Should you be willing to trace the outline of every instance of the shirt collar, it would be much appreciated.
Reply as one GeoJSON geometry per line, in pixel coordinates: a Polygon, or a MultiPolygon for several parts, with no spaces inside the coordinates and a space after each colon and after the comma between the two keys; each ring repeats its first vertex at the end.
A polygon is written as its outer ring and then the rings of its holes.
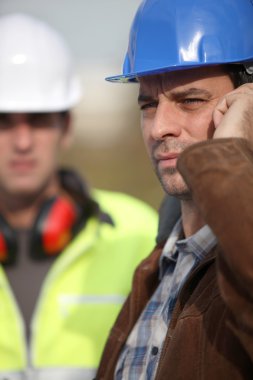
{"type": "Polygon", "coordinates": [[[193,235],[187,238],[179,239],[182,235],[182,219],[180,218],[175,225],[169,237],[166,242],[161,255],[160,260],[160,272],[164,262],[170,263],[168,261],[176,261],[178,253],[179,252],[186,254],[193,254],[197,260],[201,261],[210,251],[217,243],[217,239],[208,225],[205,225],[193,235]]]}

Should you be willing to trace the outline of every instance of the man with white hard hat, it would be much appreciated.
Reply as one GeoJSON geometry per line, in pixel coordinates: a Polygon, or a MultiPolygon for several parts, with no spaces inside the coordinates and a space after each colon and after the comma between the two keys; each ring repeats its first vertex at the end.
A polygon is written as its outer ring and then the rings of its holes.
{"type": "Polygon", "coordinates": [[[97,375],[97,379],[134,380],[215,380],[244,380],[253,378],[253,4],[252,0],[143,0],[139,6],[131,28],[129,43],[122,74],[107,79],[116,82],[139,82],[139,104],[141,112],[141,127],[145,144],[157,175],[165,191],[180,201],[182,214],[165,236],[166,226],[159,225],[164,230],[159,235],[160,241],[150,256],[139,265],[134,276],[132,290],[122,309],[108,339],[97,375]]]}
{"type": "Polygon", "coordinates": [[[71,109],[80,98],[80,86],[73,70],[72,60],[68,48],[60,35],[47,24],[28,15],[20,14],[9,14],[0,17],[0,262],[0,379],[17,380],[80,380],[91,379],[95,373],[106,337],[130,288],[132,274],[136,266],[148,253],[154,239],[157,221],[156,213],[145,203],[123,194],[96,190],[89,191],[84,181],[73,171],[59,168],[58,158],[60,151],[69,145],[71,134],[71,109]]]}

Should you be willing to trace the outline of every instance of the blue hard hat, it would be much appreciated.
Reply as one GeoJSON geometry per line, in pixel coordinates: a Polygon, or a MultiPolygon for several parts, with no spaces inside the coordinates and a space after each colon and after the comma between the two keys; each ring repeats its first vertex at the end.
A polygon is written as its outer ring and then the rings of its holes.
{"type": "Polygon", "coordinates": [[[252,72],[253,64],[253,0],[144,0],[140,5],[134,18],[130,33],[128,50],[125,58],[122,75],[106,78],[107,80],[124,82],[135,81],[137,77],[159,73],[208,65],[232,63],[244,63],[252,72]]]}

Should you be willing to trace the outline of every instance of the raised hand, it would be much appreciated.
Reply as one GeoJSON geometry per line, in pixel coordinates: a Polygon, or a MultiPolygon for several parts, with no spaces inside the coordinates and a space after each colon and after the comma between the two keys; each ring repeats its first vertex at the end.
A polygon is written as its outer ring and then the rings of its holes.
{"type": "Polygon", "coordinates": [[[215,129],[214,133],[213,138],[219,138],[238,137],[245,138],[253,142],[253,83],[249,83],[241,86],[229,93],[222,97],[216,106],[213,113],[213,118],[215,129]]]}

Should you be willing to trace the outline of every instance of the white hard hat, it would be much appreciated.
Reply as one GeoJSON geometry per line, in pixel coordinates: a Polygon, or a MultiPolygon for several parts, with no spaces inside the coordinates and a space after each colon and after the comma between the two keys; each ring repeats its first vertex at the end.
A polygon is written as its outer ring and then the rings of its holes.
{"type": "Polygon", "coordinates": [[[0,17],[0,112],[51,112],[67,110],[76,104],[80,97],[80,85],[75,75],[71,56],[68,48],[60,35],[47,24],[28,15],[22,14],[8,14],[0,17]]]}

